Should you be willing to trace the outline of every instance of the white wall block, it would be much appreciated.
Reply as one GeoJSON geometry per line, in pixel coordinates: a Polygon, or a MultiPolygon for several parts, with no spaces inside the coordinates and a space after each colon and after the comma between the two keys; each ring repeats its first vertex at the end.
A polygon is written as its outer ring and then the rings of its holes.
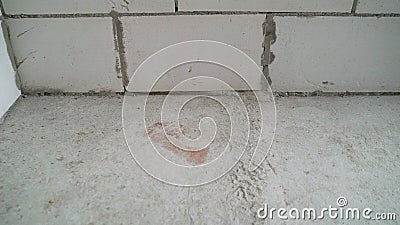
{"type": "Polygon", "coordinates": [[[358,2],[356,10],[357,13],[400,13],[400,0],[358,0],[358,2]]]}
{"type": "Polygon", "coordinates": [[[107,13],[113,10],[120,12],[132,12],[136,13],[147,12],[173,12],[175,8],[174,0],[98,0],[28,0],[30,1],[22,0],[3,0],[4,9],[7,14],[46,14],[79,13],[107,13]]]}
{"type": "Polygon", "coordinates": [[[7,112],[10,107],[20,95],[20,90],[17,89],[15,78],[15,73],[10,60],[7,50],[7,47],[3,35],[0,35],[0,122],[1,124],[1,119],[6,112],[7,112]]]}
{"type": "Polygon", "coordinates": [[[352,6],[353,0],[300,0],[296,1],[290,0],[179,0],[179,10],[182,11],[247,11],[290,12],[350,12],[352,6]]]}
{"type": "MultiPolygon", "coordinates": [[[[142,17],[123,17],[122,20],[124,27],[126,53],[128,64],[128,77],[131,77],[141,63],[154,53],[170,45],[185,41],[196,40],[210,40],[222,42],[233,46],[241,50],[245,53],[261,67],[261,55],[263,51],[262,45],[263,41],[262,24],[265,20],[265,15],[189,15],[181,16],[164,16],[142,17]]],[[[173,85],[173,80],[179,76],[188,77],[200,75],[206,75],[217,74],[222,78],[230,78],[235,85],[239,85],[235,79],[236,75],[230,71],[214,65],[196,64],[191,64],[179,67],[169,73],[170,78],[160,82],[155,91],[162,91],[169,90],[173,85]]]]}
{"type": "Polygon", "coordinates": [[[113,31],[111,18],[59,18],[45,19],[41,18],[39,19],[12,19],[6,20],[10,30],[10,36],[13,49],[16,59],[19,73],[21,77],[23,90],[43,90],[73,92],[104,91],[123,91],[122,82],[117,73],[115,68],[117,54],[114,48],[113,31]]]}
{"type": "Polygon", "coordinates": [[[277,91],[324,91],[383,92],[400,91],[400,18],[396,17],[313,17],[309,18],[301,17],[273,17],[276,23],[277,37],[276,43],[271,46],[271,50],[276,57],[269,67],[272,81],[272,88],[277,91]]]}

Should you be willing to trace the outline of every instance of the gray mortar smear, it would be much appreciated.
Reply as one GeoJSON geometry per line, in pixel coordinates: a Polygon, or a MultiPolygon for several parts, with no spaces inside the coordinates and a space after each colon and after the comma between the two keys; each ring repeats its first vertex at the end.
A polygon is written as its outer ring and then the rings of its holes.
{"type": "Polygon", "coordinates": [[[0,10],[3,16],[6,15],[2,1],[3,0],[0,0],[0,10]]]}
{"type": "Polygon", "coordinates": [[[124,44],[123,39],[124,35],[123,34],[123,26],[121,21],[120,20],[119,13],[115,11],[110,11],[110,15],[112,18],[113,27],[114,39],[115,48],[118,53],[119,57],[119,63],[117,58],[116,60],[116,72],[122,76],[122,80],[124,88],[128,85],[129,82],[127,74],[127,61],[125,53],[126,53],[124,44]]]}
{"type": "Polygon", "coordinates": [[[357,13],[356,12],[357,5],[359,0],[353,0],[353,4],[351,9],[351,13],[353,14],[357,13]]]}
{"type": "Polygon", "coordinates": [[[178,12],[179,10],[179,4],[178,0],[174,0],[175,10],[175,12],[178,12]]]}
{"type": "MultiPolygon", "coordinates": [[[[255,15],[259,14],[275,16],[284,16],[307,17],[332,16],[341,17],[378,17],[376,18],[385,17],[400,17],[400,13],[362,13],[340,12],[281,12],[249,11],[178,11],[176,12],[147,13],[122,12],[118,13],[118,17],[126,17],[149,16],[174,16],[197,15],[255,15]]],[[[101,17],[106,18],[113,17],[108,13],[54,13],[50,14],[3,14],[3,18],[11,18],[15,19],[26,18],[74,18],[97,17],[101,17]]]]}
{"type": "Polygon", "coordinates": [[[273,16],[266,14],[266,19],[262,26],[264,38],[263,44],[263,48],[264,50],[261,57],[261,64],[263,68],[263,72],[270,85],[272,84],[272,81],[269,75],[269,70],[267,66],[271,64],[275,57],[273,53],[270,51],[270,47],[276,40],[276,24],[273,20],[273,16]]]}
{"type": "MultiPolygon", "coordinates": [[[[118,92],[104,91],[96,92],[92,91],[86,92],[63,92],[62,90],[54,89],[49,89],[48,88],[44,89],[22,90],[22,97],[29,96],[115,96],[126,95],[130,96],[139,95],[147,95],[147,93],[141,92],[118,92]]],[[[325,92],[321,91],[305,92],[283,92],[273,91],[274,97],[321,97],[319,96],[328,97],[334,97],[357,96],[396,96],[400,95],[400,92],[325,92]]],[[[166,95],[171,94],[168,92],[153,92],[149,95],[166,95]]],[[[184,92],[182,93],[176,93],[179,94],[201,94],[201,92],[184,92]]],[[[252,92],[250,91],[238,91],[241,92],[252,92]]]]}

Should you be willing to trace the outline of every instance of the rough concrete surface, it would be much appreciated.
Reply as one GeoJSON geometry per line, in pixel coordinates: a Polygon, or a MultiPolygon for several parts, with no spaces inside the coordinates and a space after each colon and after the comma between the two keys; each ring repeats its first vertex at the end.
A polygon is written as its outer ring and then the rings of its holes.
{"type": "MultiPolygon", "coordinates": [[[[277,128],[275,140],[267,159],[260,168],[253,172],[246,170],[245,161],[240,161],[231,172],[215,182],[195,188],[175,187],[158,181],[147,174],[134,162],[125,143],[121,120],[122,96],[106,97],[49,96],[45,97],[28,96],[19,100],[9,113],[0,129],[0,224],[264,224],[344,224],[373,224],[373,221],[324,220],[320,221],[282,221],[278,219],[264,221],[256,218],[256,212],[266,202],[272,207],[311,207],[320,208],[335,205],[338,196],[346,196],[351,207],[368,207],[377,212],[398,212],[400,204],[400,166],[399,162],[400,136],[400,96],[362,97],[295,97],[277,98],[277,128]]],[[[396,221],[386,221],[380,224],[396,224],[396,221]]],[[[190,110],[197,110],[198,106],[194,105],[190,110]]]]}

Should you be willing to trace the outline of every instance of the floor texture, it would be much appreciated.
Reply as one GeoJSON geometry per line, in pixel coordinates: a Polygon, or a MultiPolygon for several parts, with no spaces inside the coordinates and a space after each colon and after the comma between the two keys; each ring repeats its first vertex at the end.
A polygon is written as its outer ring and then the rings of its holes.
{"type": "MultiPolygon", "coordinates": [[[[373,224],[377,221],[353,221],[325,219],[313,221],[268,219],[264,220],[257,218],[257,210],[266,203],[271,207],[296,208],[313,207],[319,209],[330,205],[335,206],[338,196],[346,196],[349,207],[371,208],[375,212],[394,212],[399,214],[400,202],[400,96],[360,97],[284,97],[276,99],[277,115],[277,127],[275,139],[266,161],[255,171],[249,171],[242,160],[226,175],[214,182],[198,187],[187,188],[174,186],[158,181],[143,171],[132,158],[124,139],[121,116],[123,97],[73,96],[47,96],[37,97],[29,96],[18,100],[0,126],[0,224],[212,224],[373,224]]],[[[384,221],[377,224],[398,224],[398,221],[384,221]]]]}

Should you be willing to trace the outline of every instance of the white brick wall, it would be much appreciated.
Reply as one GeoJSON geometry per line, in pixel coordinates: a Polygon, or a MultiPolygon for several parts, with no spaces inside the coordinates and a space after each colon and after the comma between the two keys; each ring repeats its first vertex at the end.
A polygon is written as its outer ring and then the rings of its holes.
{"type": "Polygon", "coordinates": [[[359,13],[400,13],[400,0],[358,0],[358,3],[356,12],[359,13]]]}
{"type": "Polygon", "coordinates": [[[269,67],[274,91],[314,91],[318,90],[327,91],[348,91],[359,92],[400,91],[400,62],[400,17],[385,17],[381,18],[369,17],[277,17],[275,19],[277,30],[277,42],[271,46],[271,51],[277,56],[269,67]]]}
{"type": "MultiPolygon", "coordinates": [[[[128,65],[128,75],[131,77],[140,64],[147,58],[157,51],[170,45],[185,41],[203,39],[223,42],[234,46],[243,51],[253,59],[260,66],[261,60],[263,36],[262,31],[262,24],[265,19],[265,15],[197,15],[195,16],[162,16],[140,17],[123,17],[122,20],[124,27],[125,39],[125,43],[128,65]]],[[[175,74],[178,75],[190,76],[187,71],[191,71],[192,75],[197,73],[208,74],[221,74],[222,77],[232,77],[233,80],[235,76],[232,72],[214,66],[206,65],[188,65],[177,69],[175,74]]],[[[172,84],[167,80],[155,89],[161,91],[168,90],[172,84]]]]}
{"type": "Polygon", "coordinates": [[[137,13],[144,12],[173,12],[175,8],[174,0],[103,0],[28,0],[2,0],[6,14],[51,14],[74,13],[109,13],[112,9],[121,12],[133,12],[137,13]]]}
{"type": "Polygon", "coordinates": [[[50,19],[10,19],[6,21],[9,26],[12,45],[19,66],[18,70],[21,77],[23,90],[39,90],[73,92],[104,91],[123,91],[122,82],[115,69],[115,65],[117,54],[114,48],[112,25],[111,18],[70,18],[66,19],[58,18],[52,18],[50,19]]]}
{"type": "MultiPolygon", "coordinates": [[[[276,58],[269,67],[274,90],[283,91],[400,91],[399,68],[400,17],[371,17],[345,16],[341,15],[335,16],[304,17],[290,16],[275,16],[277,31],[277,41],[271,48],[276,58]]],[[[46,15],[55,18],[6,19],[10,28],[12,45],[18,64],[24,90],[37,90],[75,92],[102,91],[123,91],[119,57],[113,34],[112,17],[102,17],[56,18],[57,16],[46,15]]],[[[236,47],[248,54],[260,67],[263,40],[262,27],[266,15],[261,13],[254,14],[226,15],[182,15],[178,14],[134,16],[125,15],[119,18],[122,22],[128,80],[143,61],[158,50],[179,42],[200,39],[219,41],[236,47]]],[[[54,14],[77,13],[108,13],[112,10],[123,12],[174,12],[174,0],[158,0],[154,1],[138,0],[88,0],[84,1],[38,0],[31,1],[15,0],[2,0],[6,14],[54,14]]],[[[227,0],[179,0],[179,11],[240,11],[273,12],[350,12],[354,0],[306,0],[302,1],[280,0],[251,0],[247,1],[227,0]]],[[[194,63],[181,66],[169,72],[164,80],[156,87],[155,91],[170,90],[180,78],[212,74],[224,79],[230,79],[234,87],[242,87],[242,82],[233,72],[215,65],[194,63]]],[[[400,13],[400,0],[358,0],[356,13],[400,13]]]]}
{"type": "Polygon", "coordinates": [[[290,0],[179,0],[179,10],[182,11],[247,11],[290,12],[350,12],[352,7],[353,0],[300,0],[296,1],[290,0]]]}

